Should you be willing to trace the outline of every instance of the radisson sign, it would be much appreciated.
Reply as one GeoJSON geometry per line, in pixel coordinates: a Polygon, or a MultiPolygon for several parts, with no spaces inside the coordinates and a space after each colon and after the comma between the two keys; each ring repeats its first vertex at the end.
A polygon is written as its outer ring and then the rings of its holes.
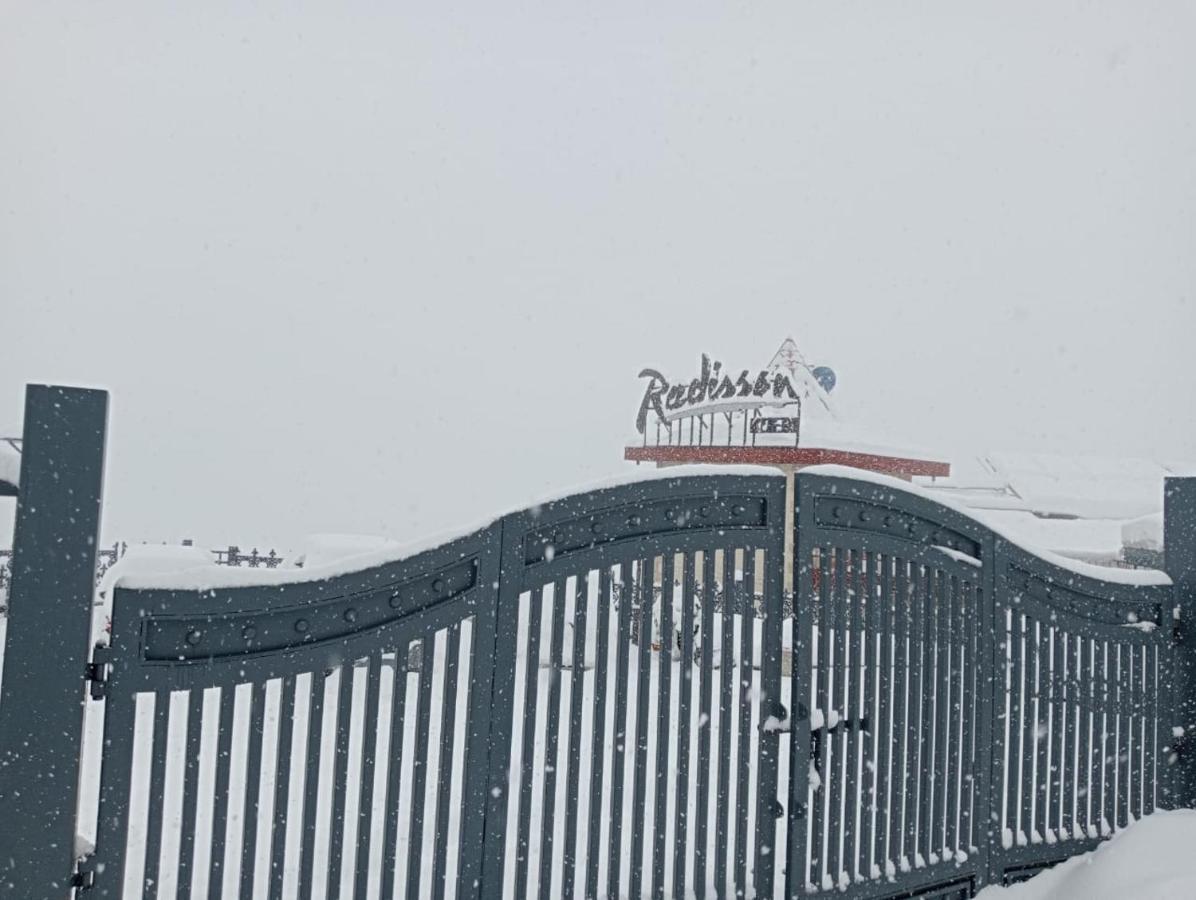
{"type": "Polygon", "coordinates": [[[740,409],[767,406],[800,405],[800,398],[789,376],[774,370],[761,370],[753,376],[750,370],[744,369],[734,378],[727,372],[722,372],[722,363],[716,360],[712,363],[708,355],[702,353],[700,375],[687,383],[672,384],[657,369],[645,368],[638,375],[648,381],[636,421],[637,432],[644,434],[649,411],[654,412],[664,423],[685,415],[696,415],[704,406],[709,412],[727,408],[740,409]]]}

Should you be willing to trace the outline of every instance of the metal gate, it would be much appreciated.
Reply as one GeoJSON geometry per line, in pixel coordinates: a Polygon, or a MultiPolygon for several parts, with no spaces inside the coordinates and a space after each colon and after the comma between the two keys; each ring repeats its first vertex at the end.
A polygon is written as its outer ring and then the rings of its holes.
{"type": "Polygon", "coordinates": [[[788,845],[787,892],[837,891],[853,896],[969,896],[982,884],[1012,882],[1086,849],[1172,796],[1179,773],[1168,766],[1176,650],[1172,588],[1165,577],[1122,575],[1123,583],[1078,573],[1019,548],[967,515],[887,484],[810,472],[797,476],[797,569],[795,694],[812,712],[796,719],[790,771],[809,771],[810,782],[791,781],[790,811],[811,807],[803,836],[800,822],[788,845]]]}
{"type": "Polygon", "coordinates": [[[780,476],[670,477],[577,495],[510,515],[474,533],[405,559],[342,573],[254,571],[252,586],[228,569],[122,579],[114,594],[111,640],[87,654],[106,397],[43,387],[29,393],[0,723],[0,887],[27,897],[513,898],[610,897],[967,897],[984,884],[1014,881],[1084,850],[1153,809],[1192,802],[1191,764],[1172,729],[1196,720],[1182,612],[1196,602],[1196,481],[1168,482],[1168,562],[1178,574],[1097,572],[1028,553],[967,514],[847,470],[798,473],[789,510],[780,476]],[[71,841],[79,772],[99,785],[96,847],[78,864],[71,841]],[[99,759],[78,761],[83,685],[104,722],[99,759]],[[797,576],[793,596],[784,593],[789,562],[797,576]]]}
{"type": "Polygon", "coordinates": [[[726,477],[664,480],[578,496],[506,520],[494,696],[496,708],[483,896],[506,898],[596,896],[670,897],[768,895],[776,857],[779,701],[781,669],[780,612],[782,605],[784,482],[778,477],[726,477]]]}
{"type": "Polygon", "coordinates": [[[688,885],[704,896],[764,895],[773,877],[778,766],[779,631],[768,620],[780,622],[784,487],[782,479],[720,476],[662,480],[580,495],[503,519],[483,531],[408,560],[326,580],[300,582],[268,574],[254,587],[171,589],[126,584],[116,589],[111,645],[98,651],[97,687],[106,703],[97,846],[85,869],[98,897],[440,897],[685,896],[688,885]]]}
{"type": "Polygon", "coordinates": [[[444,885],[478,883],[483,817],[467,812],[484,806],[495,615],[493,584],[498,578],[498,527],[492,527],[405,561],[325,580],[194,590],[117,588],[110,646],[100,652],[99,687],[106,700],[98,841],[88,864],[97,896],[173,897],[334,896],[442,896],[444,885]]]}

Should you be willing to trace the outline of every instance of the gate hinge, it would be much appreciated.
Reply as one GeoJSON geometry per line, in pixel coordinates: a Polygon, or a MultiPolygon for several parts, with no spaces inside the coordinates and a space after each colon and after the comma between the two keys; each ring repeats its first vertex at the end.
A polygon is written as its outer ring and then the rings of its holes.
{"type": "Polygon", "coordinates": [[[85,677],[89,684],[90,699],[97,700],[103,699],[106,695],[106,684],[109,678],[111,663],[111,647],[97,643],[93,648],[91,661],[85,666],[85,677]]]}

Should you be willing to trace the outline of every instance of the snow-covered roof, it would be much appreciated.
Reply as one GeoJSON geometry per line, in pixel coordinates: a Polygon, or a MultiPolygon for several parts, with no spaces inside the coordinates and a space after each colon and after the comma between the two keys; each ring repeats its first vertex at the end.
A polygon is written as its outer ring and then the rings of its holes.
{"type": "Polygon", "coordinates": [[[1114,519],[1075,519],[1043,518],[1022,510],[1010,509],[971,509],[974,516],[997,530],[1016,534],[1029,545],[1073,558],[1100,563],[1110,563],[1121,559],[1123,521],[1114,519]]]}
{"type": "Polygon", "coordinates": [[[809,467],[805,472],[865,481],[884,486],[898,492],[913,493],[974,518],[978,518],[1006,540],[1062,568],[1080,575],[1126,584],[1171,584],[1170,578],[1164,572],[1148,569],[1124,569],[1092,564],[1077,555],[1068,555],[1055,551],[1039,542],[1040,537],[1020,527],[1024,522],[995,520],[987,513],[969,507],[955,499],[927,486],[911,484],[884,474],[835,465],[809,467]]]}
{"type": "Polygon", "coordinates": [[[951,476],[923,484],[932,494],[970,509],[978,517],[1017,531],[1036,546],[1078,559],[1106,563],[1159,564],[1140,554],[1131,560],[1129,551],[1148,551],[1157,556],[1162,550],[1164,478],[1196,474],[1196,464],[1171,460],[1037,453],[992,452],[953,460],[951,476]]]}
{"type": "Polygon", "coordinates": [[[1006,452],[1001,451],[953,460],[951,476],[935,481],[932,487],[971,507],[995,509],[1015,509],[1040,515],[1063,516],[1087,519],[1130,519],[1162,511],[1163,478],[1174,475],[1196,473],[1196,465],[1137,458],[1006,452]]]}

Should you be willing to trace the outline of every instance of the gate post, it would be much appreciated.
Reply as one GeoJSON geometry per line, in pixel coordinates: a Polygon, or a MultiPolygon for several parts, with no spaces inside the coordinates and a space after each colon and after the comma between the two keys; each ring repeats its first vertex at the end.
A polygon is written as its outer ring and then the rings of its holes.
{"type": "Polygon", "coordinates": [[[1165,735],[1171,743],[1175,771],[1168,781],[1175,787],[1170,807],[1196,807],[1196,477],[1164,479],[1164,567],[1174,584],[1174,637],[1176,657],[1173,673],[1173,712],[1171,721],[1165,723],[1165,735]],[[1182,725],[1186,733],[1178,740],[1170,729],[1182,725]]]}
{"type": "Polygon", "coordinates": [[[72,891],[80,745],[82,730],[85,670],[88,660],[106,431],[107,393],[103,391],[30,384],[26,390],[21,467],[12,563],[7,640],[0,710],[0,891],[31,900],[61,900],[72,891]]]}

